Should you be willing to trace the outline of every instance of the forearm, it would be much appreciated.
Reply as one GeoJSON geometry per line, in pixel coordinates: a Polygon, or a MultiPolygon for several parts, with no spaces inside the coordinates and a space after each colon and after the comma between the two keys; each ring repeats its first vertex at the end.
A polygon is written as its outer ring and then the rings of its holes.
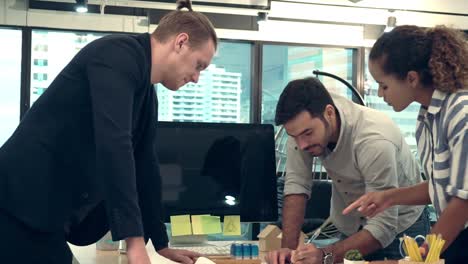
{"type": "Polygon", "coordinates": [[[361,230],[344,240],[336,243],[330,246],[325,249],[326,252],[332,252],[336,263],[341,263],[343,260],[345,254],[348,250],[355,249],[359,250],[363,255],[367,255],[374,252],[382,247],[378,240],[373,237],[369,231],[365,230],[361,230]]]}
{"type": "Polygon", "coordinates": [[[444,246],[444,250],[453,242],[458,235],[464,228],[465,224],[468,220],[468,200],[463,200],[457,197],[452,197],[448,205],[442,213],[439,219],[436,224],[432,227],[431,233],[436,234],[441,234],[443,238],[446,242],[444,246]]]}
{"type": "Polygon", "coordinates": [[[282,237],[282,247],[293,249],[296,249],[298,245],[299,236],[303,222],[304,222],[305,209],[307,201],[307,196],[304,194],[293,194],[291,195],[287,195],[284,199],[282,225],[283,234],[282,237]]]}
{"type": "Polygon", "coordinates": [[[398,188],[390,189],[387,191],[390,197],[391,203],[393,205],[426,205],[431,203],[430,198],[428,191],[429,187],[427,181],[426,181],[413,186],[398,188]]]}
{"type": "Polygon", "coordinates": [[[146,247],[145,241],[143,237],[129,237],[125,239],[126,245],[128,251],[134,250],[143,249],[146,247]]]}

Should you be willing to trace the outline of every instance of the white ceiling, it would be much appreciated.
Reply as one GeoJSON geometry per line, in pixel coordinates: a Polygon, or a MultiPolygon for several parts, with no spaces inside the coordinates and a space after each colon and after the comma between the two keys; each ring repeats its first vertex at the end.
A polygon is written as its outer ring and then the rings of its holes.
{"type": "MultiPolygon", "coordinates": [[[[295,0],[291,2],[313,3],[317,4],[332,5],[341,5],[355,7],[386,8],[386,9],[413,10],[435,12],[453,13],[460,14],[464,14],[468,16],[468,0],[364,0],[354,3],[349,0],[295,0]]],[[[282,0],[287,1],[289,0],[282,0]]]]}

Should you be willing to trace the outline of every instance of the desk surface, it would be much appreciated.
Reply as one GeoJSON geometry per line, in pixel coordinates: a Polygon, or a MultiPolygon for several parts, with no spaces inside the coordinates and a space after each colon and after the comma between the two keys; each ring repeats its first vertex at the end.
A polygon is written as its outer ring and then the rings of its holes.
{"type": "MultiPolygon", "coordinates": [[[[96,250],[96,246],[97,245],[93,244],[88,246],[82,247],[71,245],[69,245],[77,261],[81,264],[124,264],[128,263],[127,259],[125,254],[120,254],[116,251],[106,251],[96,250]]],[[[148,253],[150,257],[152,263],[171,264],[177,264],[177,263],[161,256],[155,251],[153,246],[149,240],[147,247],[148,253]]]]}
{"type": "MultiPolygon", "coordinates": [[[[128,263],[127,259],[125,254],[120,254],[116,251],[106,251],[96,250],[96,245],[94,244],[87,246],[83,247],[75,246],[70,244],[70,247],[75,257],[79,264],[124,264],[128,263]]],[[[149,240],[147,247],[148,254],[152,263],[165,264],[179,264],[161,256],[155,251],[153,246],[149,240]]],[[[219,260],[220,264],[223,260],[219,260]]],[[[263,256],[260,258],[263,259],[263,256]]]]}
{"type": "MultiPolygon", "coordinates": [[[[79,264],[127,264],[128,262],[125,254],[120,254],[116,251],[106,251],[96,250],[96,245],[92,243],[92,245],[84,247],[80,247],[72,245],[70,247],[76,259],[78,260],[79,264]]],[[[152,263],[165,264],[179,264],[161,256],[155,251],[153,246],[149,240],[147,247],[148,253],[150,257],[152,263]]],[[[372,261],[371,264],[397,264],[399,261],[372,261]]],[[[263,257],[260,258],[263,259],[263,257]]]]}

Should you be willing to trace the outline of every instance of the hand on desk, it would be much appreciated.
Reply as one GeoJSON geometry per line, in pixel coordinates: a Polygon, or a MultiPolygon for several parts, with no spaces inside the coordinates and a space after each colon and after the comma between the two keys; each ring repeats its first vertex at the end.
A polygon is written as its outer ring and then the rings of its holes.
{"type": "Polygon", "coordinates": [[[266,256],[265,257],[265,261],[269,264],[281,264],[290,263],[291,258],[291,254],[292,250],[288,248],[280,248],[282,249],[275,250],[268,252],[266,256]]]}
{"type": "Polygon", "coordinates": [[[127,249],[127,253],[128,263],[131,264],[151,264],[151,263],[150,259],[146,250],[145,243],[144,239],[141,237],[130,237],[126,239],[127,249]]]}
{"type": "Polygon", "coordinates": [[[298,246],[297,250],[292,251],[291,258],[291,262],[295,264],[321,264],[322,262],[323,256],[323,252],[312,244],[303,244],[298,246]]]}
{"type": "Polygon", "coordinates": [[[190,251],[186,250],[174,249],[168,248],[164,248],[162,249],[157,251],[159,254],[173,261],[185,264],[193,264],[197,258],[201,256],[201,255],[195,252],[190,251]]]}

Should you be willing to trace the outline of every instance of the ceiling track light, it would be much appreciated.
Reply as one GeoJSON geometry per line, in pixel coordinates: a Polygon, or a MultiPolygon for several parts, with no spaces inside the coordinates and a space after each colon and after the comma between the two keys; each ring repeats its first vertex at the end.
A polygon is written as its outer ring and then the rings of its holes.
{"type": "Polygon", "coordinates": [[[79,13],[84,13],[88,12],[88,0],[76,0],[75,11],[79,13]]]}
{"type": "Polygon", "coordinates": [[[387,20],[387,24],[385,29],[384,32],[389,32],[395,28],[396,24],[396,17],[394,16],[389,16],[387,20]]]}
{"type": "Polygon", "coordinates": [[[266,12],[258,12],[257,21],[258,24],[262,23],[266,23],[264,22],[268,21],[268,13],[266,12]]]}

